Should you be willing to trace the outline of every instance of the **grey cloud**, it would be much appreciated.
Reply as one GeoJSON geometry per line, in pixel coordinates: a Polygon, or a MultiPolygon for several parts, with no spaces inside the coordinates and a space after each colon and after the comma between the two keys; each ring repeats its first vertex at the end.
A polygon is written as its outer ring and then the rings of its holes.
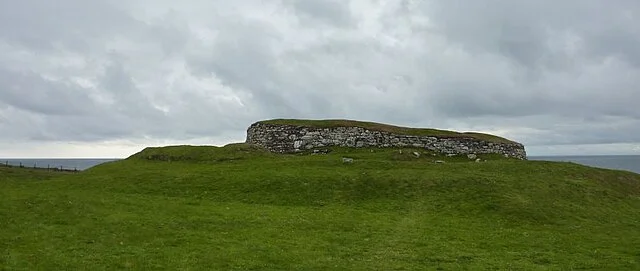
{"type": "Polygon", "coordinates": [[[127,115],[132,116],[139,116],[150,120],[156,118],[161,113],[152,106],[148,98],[138,90],[130,75],[126,73],[121,63],[113,62],[108,65],[102,78],[100,87],[113,98],[114,102],[113,106],[110,108],[113,110],[122,112],[127,115]]]}
{"type": "Polygon", "coordinates": [[[469,83],[465,86],[458,84],[453,84],[449,87],[444,87],[442,93],[436,96],[432,103],[438,110],[443,115],[450,117],[489,116],[499,117],[502,116],[525,116],[544,112],[542,107],[538,98],[526,94],[521,96],[511,95],[469,83]]]}
{"type": "Polygon", "coordinates": [[[234,88],[240,92],[250,92],[253,97],[249,102],[254,101],[253,105],[264,109],[263,114],[270,114],[283,116],[290,115],[297,115],[298,110],[294,108],[291,101],[301,98],[304,94],[304,89],[291,89],[284,87],[291,78],[283,78],[278,72],[278,64],[284,61],[278,57],[272,48],[277,45],[280,39],[279,35],[268,25],[257,22],[248,22],[250,23],[225,25],[225,28],[219,30],[218,42],[215,46],[214,52],[203,55],[197,54],[189,56],[187,64],[191,71],[201,77],[207,77],[214,76],[220,79],[224,84],[234,88]]]}
{"type": "Polygon", "coordinates": [[[25,110],[41,114],[56,115],[69,115],[86,114],[92,111],[94,102],[87,94],[87,90],[80,87],[72,83],[48,80],[33,72],[27,71],[18,72],[0,68],[0,102],[25,110]]]}
{"type": "Polygon", "coordinates": [[[172,10],[145,27],[147,31],[143,31],[139,34],[144,38],[157,42],[161,45],[163,52],[167,55],[178,54],[182,53],[185,46],[186,46],[189,39],[190,31],[188,27],[188,22],[175,11],[172,10]]]}
{"type": "Polygon", "coordinates": [[[590,77],[586,74],[576,78],[572,76],[552,77],[545,77],[536,82],[519,81],[515,78],[507,78],[503,79],[509,84],[499,84],[495,81],[452,81],[445,80],[436,82],[432,87],[442,90],[431,96],[434,105],[442,115],[452,117],[481,116],[485,115],[502,116],[523,116],[556,114],[560,116],[569,115],[576,117],[596,117],[601,115],[624,116],[631,118],[637,118],[640,114],[635,108],[640,96],[633,85],[640,83],[640,70],[629,74],[622,68],[611,68],[607,77],[590,77]]]}
{"type": "Polygon", "coordinates": [[[114,37],[140,26],[123,11],[103,0],[88,1],[76,0],[65,0],[53,1],[31,0],[18,1],[2,0],[0,4],[0,31],[0,38],[6,41],[19,44],[37,50],[54,50],[56,46],[61,45],[71,49],[86,52],[93,48],[95,39],[101,37],[114,37]]]}
{"type": "Polygon", "coordinates": [[[308,18],[325,23],[341,27],[349,26],[354,23],[349,7],[349,3],[344,1],[328,0],[299,0],[295,1],[290,1],[295,10],[297,11],[300,17],[308,18]]]}
{"type": "Polygon", "coordinates": [[[432,8],[425,9],[440,33],[452,41],[460,44],[471,51],[497,53],[515,61],[520,64],[532,68],[548,65],[558,58],[570,58],[564,51],[551,51],[549,45],[553,35],[569,34],[578,37],[589,52],[600,56],[621,55],[623,60],[632,57],[632,61],[637,60],[637,35],[640,28],[634,15],[640,8],[638,1],[621,1],[611,4],[605,1],[593,0],[576,2],[570,1],[557,2],[553,1],[507,1],[499,0],[470,2],[458,0],[430,2],[432,8]]]}
{"type": "MultiPolygon", "coordinates": [[[[590,53],[602,57],[613,56],[630,63],[640,69],[640,49],[640,27],[630,25],[630,29],[606,29],[599,33],[595,33],[588,37],[590,42],[589,47],[590,53]]],[[[628,22],[631,23],[638,23],[636,22],[628,22]]]]}
{"type": "Polygon", "coordinates": [[[640,72],[635,64],[636,55],[640,53],[640,47],[635,46],[638,21],[624,13],[636,14],[640,7],[636,1],[624,1],[611,5],[602,1],[584,1],[582,5],[574,5],[567,1],[559,3],[544,1],[496,1],[475,2],[461,1],[436,1],[431,3],[434,8],[425,10],[433,20],[434,28],[444,37],[463,48],[469,53],[468,61],[475,64],[482,60],[482,55],[494,55],[495,63],[486,62],[484,66],[474,66],[477,70],[462,68],[455,78],[445,77],[432,83],[432,88],[439,90],[435,97],[436,105],[444,115],[455,117],[481,115],[509,116],[554,114],[575,116],[622,115],[629,117],[637,116],[633,109],[640,95],[632,85],[638,85],[640,72]],[[502,66],[503,78],[489,78],[467,82],[468,78],[477,78],[474,74],[482,73],[486,69],[491,70],[502,66]],[[573,48],[569,48],[573,36],[573,48]],[[613,61],[604,57],[614,57],[613,61]]]}
{"type": "Polygon", "coordinates": [[[585,144],[636,143],[640,141],[640,119],[631,119],[625,116],[609,116],[605,115],[592,117],[555,114],[542,114],[534,116],[514,117],[497,117],[490,116],[465,118],[465,129],[471,130],[506,127],[519,127],[507,132],[503,135],[512,138],[517,138],[531,146],[585,144]]]}
{"type": "Polygon", "coordinates": [[[0,142],[19,138],[34,141],[93,141],[150,138],[187,140],[242,133],[252,121],[269,118],[349,118],[403,125],[493,131],[530,145],[628,143],[640,142],[640,111],[635,109],[640,98],[640,39],[639,3],[631,0],[608,2],[599,0],[571,1],[402,1],[396,2],[364,1],[192,1],[180,6],[171,1],[36,1],[0,1],[0,26],[0,42],[0,88],[0,129],[12,131],[0,136],[0,142]],[[32,97],[24,98],[27,90],[32,97]]]}

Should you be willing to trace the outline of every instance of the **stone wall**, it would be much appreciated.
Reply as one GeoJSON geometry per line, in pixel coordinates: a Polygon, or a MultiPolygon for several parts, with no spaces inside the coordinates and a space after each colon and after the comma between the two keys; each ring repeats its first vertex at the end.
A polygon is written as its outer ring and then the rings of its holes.
{"type": "Polygon", "coordinates": [[[246,143],[256,144],[265,148],[272,152],[283,153],[290,153],[332,146],[353,147],[401,148],[406,147],[422,148],[432,151],[449,154],[499,154],[520,159],[526,159],[525,147],[519,143],[500,143],[484,141],[468,137],[443,137],[402,135],[372,130],[359,127],[341,127],[325,128],[305,127],[289,125],[277,125],[258,122],[251,125],[247,131],[246,143]]]}

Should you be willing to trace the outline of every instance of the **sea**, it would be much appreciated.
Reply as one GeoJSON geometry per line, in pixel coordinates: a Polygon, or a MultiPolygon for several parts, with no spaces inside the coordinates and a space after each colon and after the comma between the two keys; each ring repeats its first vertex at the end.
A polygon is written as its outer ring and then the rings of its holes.
{"type": "Polygon", "coordinates": [[[591,156],[528,156],[528,160],[541,160],[552,161],[573,162],[575,163],[594,167],[612,169],[623,170],[640,173],[640,155],[595,155],[591,156]]]}
{"type": "Polygon", "coordinates": [[[73,170],[75,169],[80,171],[85,170],[97,165],[108,162],[120,160],[121,159],[0,159],[0,164],[5,165],[19,166],[21,165],[25,167],[51,168],[55,168],[69,170],[73,170]]]}
{"type": "MultiPolygon", "coordinates": [[[[623,170],[640,173],[640,155],[602,155],[600,156],[529,156],[528,160],[538,160],[555,161],[572,162],[589,166],[603,168],[623,170]]],[[[22,164],[25,167],[46,167],[56,168],[84,170],[103,163],[120,160],[121,159],[0,159],[0,163],[18,166],[22,164]]]]}

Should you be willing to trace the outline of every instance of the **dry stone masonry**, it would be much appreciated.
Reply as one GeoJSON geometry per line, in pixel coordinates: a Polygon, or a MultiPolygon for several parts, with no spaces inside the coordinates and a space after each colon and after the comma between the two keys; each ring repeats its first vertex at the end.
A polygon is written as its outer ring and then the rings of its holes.
{"type": "Polygon", "coordinates": [[[326,128],[276,124],[258,122],[251,125],[247,131],[246,143],[255,144],[263,147],[272,152],[283,153],[290,153],[332,146],[349,147],[405,148],[419,148],[451,155],[462,154],[466,155],[485,154],[499,154],[509,157],[526,160],[525,148],[522,144],[514,142],[491,142],[469,137],[451,137],[419,136],[395,134],[387,132],[371,130],[359,127],[336,127],[326,128]]]}

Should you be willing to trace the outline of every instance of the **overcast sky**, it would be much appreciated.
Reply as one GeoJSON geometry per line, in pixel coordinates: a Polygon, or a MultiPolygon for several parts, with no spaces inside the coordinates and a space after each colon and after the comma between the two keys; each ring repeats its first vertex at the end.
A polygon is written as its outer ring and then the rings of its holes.
{"type": "Polygon", "coordinates": [[[183,144],[223,144],[244,141],[247,127],[255,121],[274,118],[341,118],[373,121],[399,125],[494,133],[524,143],[529,155],[562,154],[640,154],[640,1],[634,0],[476,0],[389,0],[236,0],[232,1],[200,0],[0,0],[0,157],[126,157],[148,146],[183,144]]]}

